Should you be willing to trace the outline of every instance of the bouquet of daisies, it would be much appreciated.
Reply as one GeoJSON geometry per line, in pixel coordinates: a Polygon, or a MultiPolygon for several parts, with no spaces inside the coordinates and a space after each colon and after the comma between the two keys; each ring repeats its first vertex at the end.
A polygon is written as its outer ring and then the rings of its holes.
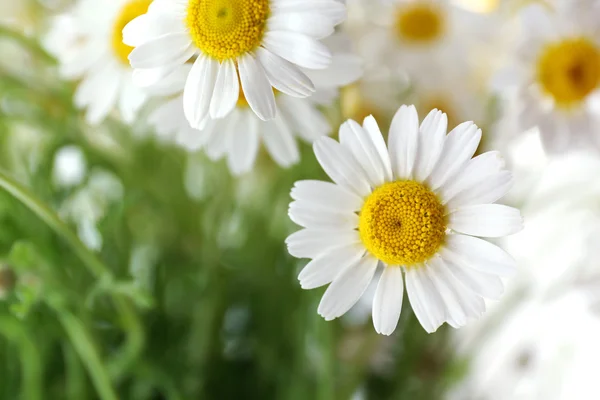
{"type": "MultiPolygon", "coordinates": [[[[580,283],[597,277],[589,265],[595,246],[597,185],[591,173],[600,143],[595,127],[600,79],[600,48],[596,0],[529,2],[471,0],[60,0],[52,2],[0,0],[0,328],[0,399],[322,399],[474,399],[589,398],[594,389],[548,391],[538,366],[536,384],[522,390],[527,373],[497,367],[504,342],[520,348],[512,325],[515,321],[532,331],[550,322],[526,316],[571,310],[570,326],[596,321],[591,290],[580,283]],[[583,216],[574,239],[579,257],[560,257],[574,251],[551,244],[565,233],[556,206],[583,216]],[[584,189],[552,171],[571,168],[587,179],[584,189]],[[565,265],[551,274],[535,273],[536,265],[565,265]]],[[[531,368],[534,350],[507,352],[507,364],[531,368]]],[[[545,334],[536,346],[546,353],[558,342],[545,334]]],[[[567,341],[591,347],[572,328],[567,341]]],[[[564,379],[564,387],[581,387],[580,382],[564,379]]]]}

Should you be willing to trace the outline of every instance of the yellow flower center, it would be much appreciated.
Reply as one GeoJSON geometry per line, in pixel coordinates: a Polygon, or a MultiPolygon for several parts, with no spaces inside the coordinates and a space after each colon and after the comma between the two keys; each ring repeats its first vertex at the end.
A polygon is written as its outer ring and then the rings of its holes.
{"type": "Polygon", "coordinates": [[[257,48],[261,44],[270,10],[269,6],[270,0],[189,0],[187,10],[186,23],[195,44],[203,53],[220,61],[228,59],[234,59],[257,48]]]}
{"type": "Polygon", "coordinates": [[[380,260],[390,265],[412,266],[426,261],[436,253],[443,241],[446,229],[445,210],[435,194],[420,183],[413,181],[398,181],[387,183],[377,188],[366,200],[360,212],[359,221],[359,231],[361,239],[368,251],[380,260]]]}
{"type": "Polygon", "coordinates": [[[128,57],[133,48],[123,43],[123,36],[122,32],[124,28],[130,21],[147,12],[148,8],[152,1],[153,0],[134,0],[125,4],[120,11],[114,23],[112,38],[112,46],[116,56],[124,64],[129,65],[128,57]]]}
{"type": "Polygon", "coordinates": [[[446,26],[445,17],[442,8],[434,4],[427,2],[415,2],[399,8],[397,13],[395,27],[398,37],[402,40],[416,44],[424,44],[433,42],[441,38],[445,31],[446,26]]]}
{"type": "Polygon", "coordinates": [[[548,45],[544,50],[538,60],[537,71],[537,79],[544,92],[553,97],[558,106],[568,108],[578,104],[597,88],[600,82],[600,50],[590,40],[583,38],[576,38],[562,41],[548,45]]]}

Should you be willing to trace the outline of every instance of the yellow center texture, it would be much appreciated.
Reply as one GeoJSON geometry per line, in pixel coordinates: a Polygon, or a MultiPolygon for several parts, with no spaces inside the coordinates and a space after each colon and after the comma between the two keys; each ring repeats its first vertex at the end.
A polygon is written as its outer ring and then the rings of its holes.
{"type": "Polygon", "coordinates": [[[123,35],[122,33],[123,29],[130,21],[147,12],[148,8],[152,1],[153,0],[134,0],[125,4],[120,11],[113,25],[112,42],[112,47],[115,54],[122,63],[129,65],[128,57],[133,48],[123,43],[123,35]]]}
{"type": "Polygon", "coordinates": [[[270,0],[190,0],[187,7],[186,24],[196,46],[205,54],[220,61],[230,59],[234,59],[248,52],[255,50],[261,44],[270,10],[269,5],[270,0]]]}
{"type": "Polygon", "coordinates": [[[389,265],[403,265],[409,267],[424,262],[434,255],[444,240],[446,228],[445,210],[435,194],[422,184],[414,181],[397,181],[382,185],[373,191],[371,195],[367,198],[360,212],[359,219],[359,231],[361,239],[368,251],[376,257],[389,265]]]}
{"type": "Polygon", "coordinates": [[[538,60],[537,71],[537,79],[544,92],[554,98],[556,104],[561,107],[568,108],[578,105],[582,101],[593,91],[597,88],[600,82],[600,51],[594,43],[584,38],[573,38],[548,45],[542,52],[538,60]]]}
{"type": "Polygon", "coordinates": [[[418,44],[424,44],[433,42],[441,38],[445,31],[445,16],[442,9],[438,6],[429,2],[424,1],[422,2],[415,2],[402,7],[397,11],[395,28],[398,36],[401,40],[418,44]]]}

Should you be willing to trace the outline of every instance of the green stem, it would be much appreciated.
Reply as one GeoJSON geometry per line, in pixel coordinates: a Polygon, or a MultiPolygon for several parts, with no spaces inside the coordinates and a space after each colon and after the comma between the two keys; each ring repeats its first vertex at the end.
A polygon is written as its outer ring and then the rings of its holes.
{"type": "Polygon", "coordinates": [[[54,65],[56,61],[53,56],[48,53],[39,43],[37,40],[28,37],[4,25],[0,24],[0,36],[8,37],[18,42],[28,49],[42,58],[47,62],[54,65]]]}
{"type": "Polygon", "coordinates": [[[57,309],[57,314],[59,319],[71,341],[81,360],[84,364],[101,399],[106,400],[117,400],[118,398],[112,386],[109,376],[91,339],[89,334],[79,320],[75,317],[66,309],[57,309]]]}
{"type": "MultiPolygon", "coordinates": [[[[112,280],[112,272],[90,251],[58,216],[22,185],[11,178],[0,170],[0,186],[32,211],[62,238],[71,248],[95,278],[112,280]]],[[[118,379],[137,358],[144,346],[144,338],[142,326],[138,316],[128,299],[122,294],[111,293],[116,307],[121,317],[121,322],[127,335],[126,343],[111,364],[111,377],[118,379]]]]}
{"type": "Polygon", "coordinates": [[[20,349],[22,376],[22,398],[28,400],[42,400],[41,392],[42,384],[42,365],[40,361],[39,351],[36,349],[35,344],[27,330],[15,319],[8,317],[0,317],[0,333],[4,335],[7,339],[17,344],[20,349]]]}
{"type": "Polygon", "coordinates": [[[95,278],[99,279],[106,275],[111,276],[110,270],[89,251],[78,238],[59,218],[55,213],[44,204],[33,196],[25,187],[11,178],[0,170],[0,187],[6,191],[32,211],[60,236],[66,241],[75,253],[82,261],[95,278]]]}

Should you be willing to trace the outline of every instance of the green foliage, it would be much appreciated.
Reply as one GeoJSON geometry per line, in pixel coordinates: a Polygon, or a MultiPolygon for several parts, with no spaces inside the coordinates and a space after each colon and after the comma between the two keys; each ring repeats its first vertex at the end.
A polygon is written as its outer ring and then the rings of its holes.
{"type": "Polygon", "coordinates": [[[303,262],[288,256],[283,239],[296,229],[286,216],[290,188],[295,180],[324,178],[308,146],[303,148],[302,164],[283,171],[264,156],[253,173],[238,180],[232,178],[223,163],[211,163],[200,154],[188,155],[179,149],[155,142],[142,125],[129,128],[112,119],[94,130],[86,125],[72,103],[72,86],[57,79],[54,61],[34,41],[6,28],[0,28],[0,40],[15,45],[25,56],[28,67],[14,71],[0,64],[0,166],[0,255],[17,279],[1,291],[7,295],[0,305],[0,399],[241,399],[347,399],[360,392],[370,399],[437,399],[450,381],[445,378],[450,355],[444,331],[428,336],[406,306],[396,335],[389,338],[376,335],[369,320],[324,322],[315,312],[322,291],[302,291],[295,278],[303,262]],[[112,199],[101,197],[103,190],[91,191],[92,173],[80,184],[66,189],[54,184],[51,167],[57,150],[66,145],[77,145],[85,154],[89,169],[113,180],[123,190],[112,199]],[[89,194],[100,213],[94,221],[103,241],[98,253],[84,246],[77,236],[80,221],[69,213],[75,198],[89,194]]]}

